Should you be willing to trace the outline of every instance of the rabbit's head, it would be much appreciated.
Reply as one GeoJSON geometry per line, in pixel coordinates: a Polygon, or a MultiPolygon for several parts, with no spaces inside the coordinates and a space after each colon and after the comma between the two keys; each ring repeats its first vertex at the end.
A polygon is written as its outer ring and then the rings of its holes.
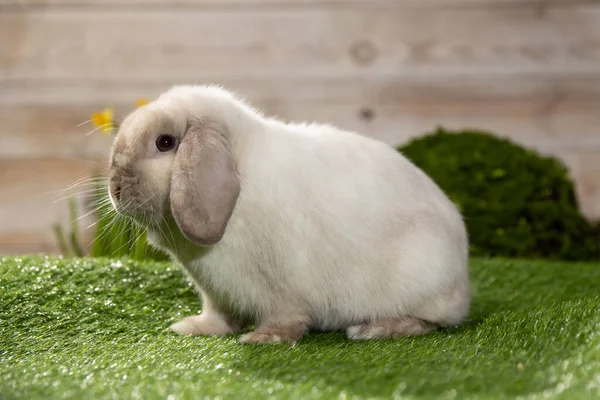
{"type": "Polygon", "coordinates": [[[216,244],[222,237],[239,195],[240,186],[232,153],[228,127],[222,115],[215,115],[213,106],[206,95],[192,96],[176,96],[167,94],[162,96],[154,102],[137,109],[126,118],[120,126],[114,142],[110,159],[109,192],[112,204],[119,213],[130,217],[146,227],[159,227],[173,219],[184,236],[199,246],[216,244]]]}

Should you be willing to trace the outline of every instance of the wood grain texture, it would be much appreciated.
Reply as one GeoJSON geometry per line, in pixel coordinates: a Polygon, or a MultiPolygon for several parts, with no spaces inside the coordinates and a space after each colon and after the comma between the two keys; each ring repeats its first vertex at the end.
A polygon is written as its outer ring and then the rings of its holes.
{"type": "MultiPolygon", "coordinates": [[[[6,255],[11,256],[27,254],[39,254],[43,255],[50,254],[60,254],[60,250],[55,240],[44,233],[38,234],[12,234],[0,234],[0,255],[6,255]]],[[[94,238],[87,233],[82,236],[80,241],[82,248],[88,249],[93,239],[94,238]]]]}
{"type": "Polygon", "coordinates": [[[241,77],[219,78],[215,76],[192,82],[181,78],[140,80],[136,79],[124,80],[109,79],[49,81],[45,80],[4,81],[0,93],[0,106],[39,104],[75,104],[83,102],[93,105],[122,104],[126,111],[130,110],[133,100],[140,96],[152,99],[175,84],[206,83],[215,83],[235,91],[251,101],[270,102],[294,102],[298,104],[323,101],[336,101],[341,98],[351,102],[384,102],[444,100],[453,101],[482,101],[521,100],[525,99],[554,102],[558,100],[581,101],[593,101],[600,98],[600,74],[554,73],[541,73],[512,76],[476,74],[449,79],[435,76],[418,79],[411,77],[368,75],[357,77],[341,77],[336,75],[329,77],[268,77],[252,79],[241,77]]]}
{"type": "MultiPolygon", "coordinates": [[[[64,191],[69,185],[78,180],[90,176],[93,170],[89,162],[50,158],[48,159],[0,159],[0,222],[0,244],[0,252],[5,246],[20,248],[30,243],[34,249],[55,245],[55,238],[52,229],[53,224],[60,222],[64,224],[68,223],[68,205],[65,198],[73,194],[77,199],[81,211],[84,204],[85,197],[76,195],[87,187],[85,186],[64,191]]],[[[83,218],[79,223],[80,230],[92,223],[90,219],[83,218]]]]}
{"type": "MultiPolygon", "coordinates": [[[[6,106],[0,108],[0,157],[7,158],[43,158],[52,157],[87,160],[94,159],[106,159],[112,142],[112,135],[106,135],[102,133],[90,122],[84,123],[90,116],[91,112],[103,108],[105,104],[88,105],[84,104],[52,105],[42,105],[32,103],[22,106],[6,106]]],[[[104,163],[98,166],[104,168],[104,163]]]]}
{"type": "Polygon", "coordinates": [[[173,84],[215,82],[239,92],[266,113],[287,120],[328,122],[397,145],[436,127],[486,129],[565,160],[573,176],[584,213],[591,218],[600,219],[600,0],[36,0],[0,0],[0,254],[56,251],[52,223],[67,221],[67,201],[54,202],[61,188],[104,167],[111,140],[96,133],[86,136],[92,126],[77,126],[96,110],[112,104],[121,116],[131,110],[137,97],[153,98],[173,84]]]}
{"type": "Polygon", "coordinates": [[[99,10],[92,13],[77,9],[0,14],[0,48],[6,49],[0,69],[5,81],[41,80],[182,80],[190,82],[212,78],[235,77],[239,79],[274,78],[392,76],[420,79],[436,76],[447,79],[476,74],[517,76],[521,74],[554,73],[580,73],[597,74],[600,61],[600,6],[583,6],[564,8],[549,7],[542,15],[533,10],[502,8],[435,9],[430,11],[374,8],[366,10],[317,8],[293,10],[241,10],[196,12],[192,10],[142,10],[138,12],[99,10]]]}
{"type": "MultiPolygon", "coordinates": [[[[387,97],[383,91],[378,95],[350,97],[325,88],[320,97],[313,93],[308,100],[298,96],[288,97],[285,92],[262,92],[255,97],[247,96],[252,104],[266,113],[287,121],[313,121],[329,123],[373,137],[392,145],[398,145],[410,138],[443,126],[450,129],[481,128],[509,137],[525,145],[551,151],[555,149],[597,149],[600,153],[600,99],[571,98],[565,92],[557,98],[550,90],[546,96],[522,93],[520,98],[506,99],[481,98],[458,100],[434,96],[418,99],[387,97]]],[[[0,143],[0,157],[24,157],[107,158],[112,139],[97,132],[89,133],[95,128],[90,124],[76,126],[88,118],[91,112],[108,104],[115,105],[119,114],[123,115],[132,109],[133,97],[128,101],[78,101],[70,103],[39,104],[34,101],[26,104],[16,104],[0,108],[0,143]]]]}
{"type": "Polygon", "coordinates": [[[170,8],[176,6],[201,7],[240,7],[244,6],[256,8],[261,7],[299,7],[316,6],[320,7],[327,6],[358,6],[362,7],[371,6],[380,6],[434,8],[457,7],[475,6],[480,7],[529,7],[534,6],[538,8],[545,6],[583,4],[597,4],[599,0],[366,0],[239,0],[0,0],[0,6],[19,8],[71,6],[80,7],[123,7],[143,5],[170,8]]]}
{"type": "Polygon", "coordinates": [[[574,151],[565,150],[558,154],[570,170],[570,174],[575,183],[580,206],[583,214],[591,220],[600,221],[600,152],[596,151],[588,151],[582,150],[574,152],[574,151]]]}
{"type": "MultiPolygon", "coordinates": [[[[289,121],[315,121],[335,124],[380,139],[391,145],[400,144],[408,138],[433,129],[440,124],[452,129],[483,128],[514,139],[523,144],[543,149],[562,148],[600,149],[600,80],[575,77],[547,78],[539,77],[511,79],[501,77],[482,82],[478,79],[410,81],[383,79],[277,80],[251,81],[229,80],[221,83],[242,95],[253,105],[270,115],[289,121]]],[[[86,136],[93,128],[90,124],[78,127],[92,112],[108,105],[114,105],[118,118],[132,110],[136,97],[154,98],[169,86],[165,84],[127,84],[106,82],[71,85],[18,85],[7,87],[0,95],[0,137],[5,146],[0,146],[0,156],[21,157],[106,157],[111,140],[97,133],[86,136]]]]}

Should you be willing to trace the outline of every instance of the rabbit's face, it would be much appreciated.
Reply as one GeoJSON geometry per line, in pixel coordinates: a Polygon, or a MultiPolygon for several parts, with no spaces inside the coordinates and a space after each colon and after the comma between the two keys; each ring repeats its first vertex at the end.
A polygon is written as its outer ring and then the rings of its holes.
{"type": "Polygon", "coordinates": [[[133,218],[144,226],[161,224],[166,216],[169,205],[169,190],[171,182],[171,173],[178,148],[184,136],[186,124],[184,119],[179,120],[161,110],[155,108],[150,104],[136,110],[125,119],[121,125],[114,142],[110,159],[109,192],[112,204],[119,213],[133,218]]]}
{"type": "Polygon", "coordinates": [[[186,238],[198,245],[204,246],[214,244],[221,240],[236,203],[240,189],[227,121],[221,116],[215,115],[215,98],[203,89],[182,88],[136,110],[123,121],[116,136],[110,160],[109,191],[112,204],[119,213],[131,217],[144,226],[160,229],[161,225],[170,225],[173,220],[186,238]]]}

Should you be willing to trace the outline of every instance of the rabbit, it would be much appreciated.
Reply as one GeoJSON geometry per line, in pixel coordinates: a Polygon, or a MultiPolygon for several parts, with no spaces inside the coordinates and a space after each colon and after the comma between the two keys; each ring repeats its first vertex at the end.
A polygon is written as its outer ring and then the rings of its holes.
{"type": "Polygon", "coordinates": [[[311,331],[344,331],[350,340],[382,339],[405,335],[422,335],[440,328],[462,324],[469,315],[470,299],[468,236],[463,219],[457,208],[432,179],[391,146],[371,138],[325,124],[286,123],[260,113],[234,93],[215,85],[183,85],[171,87],[154,101],[131,112],[118,128],[110,154],[109,196],[115,210],[147,228],[149,243],[166,251],[182,268],[202,297],[202,312],[170,325],[170,330],[182,335],[226,335],[247,332],[237,338],[242,344],[295,343],[311,331]]]}

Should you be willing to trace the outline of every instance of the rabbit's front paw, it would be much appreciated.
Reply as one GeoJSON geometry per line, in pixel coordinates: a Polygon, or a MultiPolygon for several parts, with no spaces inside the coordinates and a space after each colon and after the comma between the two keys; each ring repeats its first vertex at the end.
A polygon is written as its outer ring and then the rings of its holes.
{"type": "Polygon", "coordinates": [[[212,315],[209,313],[203,313],[201,314],[187,317],[171,325],[170,329],[176,333],[182,335],[190,335],[195,336],[199,335],[210,336],[223,335],[235,333],[236,330],[221,317],[217,315],[212,315]]]}

